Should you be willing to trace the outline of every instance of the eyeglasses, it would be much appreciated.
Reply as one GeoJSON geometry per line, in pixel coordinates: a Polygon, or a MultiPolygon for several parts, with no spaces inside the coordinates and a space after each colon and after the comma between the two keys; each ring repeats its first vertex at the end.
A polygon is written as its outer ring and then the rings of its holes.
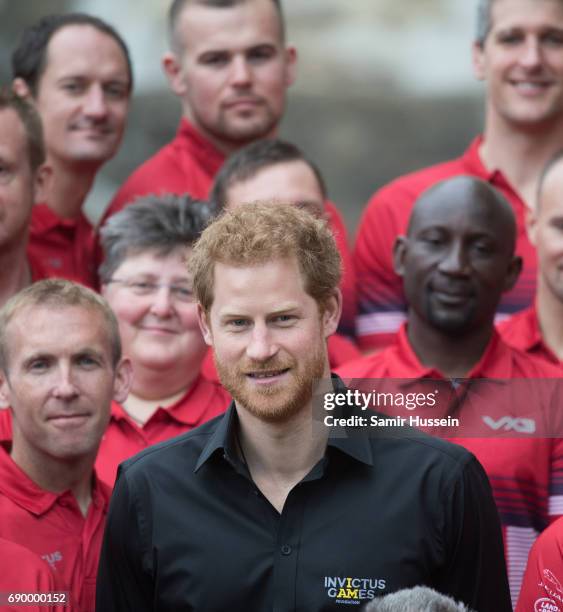
{"type": "Polygon", "coordinates": [[[106,284],[117,283],[122,284],[126,289],[135,295],[140,296],[149,296],[154,295],[163,287],[169,289],[171,296],[176,300],[187,303],[193,301],[193,293],[191,285],[187,283],[159,283],[151,281],[131,279],[111,279],[106,284]]]}

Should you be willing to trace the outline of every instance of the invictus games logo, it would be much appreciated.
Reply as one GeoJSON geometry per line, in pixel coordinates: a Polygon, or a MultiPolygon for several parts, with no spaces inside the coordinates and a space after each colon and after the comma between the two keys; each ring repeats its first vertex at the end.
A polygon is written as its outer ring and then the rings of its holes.
{"type": "Polygon", "coordinates": [[[385,579],[342,577],[324,577],[324,586],[328,597],[338,604],[359,605],[364,602],[375,598],[377,591],[384,590],[386,585],[385,579]]]}

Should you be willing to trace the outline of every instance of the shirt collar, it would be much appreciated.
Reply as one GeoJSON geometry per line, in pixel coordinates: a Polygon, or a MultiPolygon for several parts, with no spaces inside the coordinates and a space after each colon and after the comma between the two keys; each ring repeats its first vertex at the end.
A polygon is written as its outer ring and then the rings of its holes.
{"type": "MultiPolygon", "coordinates": [[[[148,424],[157,412],[161,410],[165,417],[187,427],[191,427],[200,422],[203,414],[212,400],[215,392],[214,383],[211,383],[201,376],[198,376],[194,382],[188,389],[184,395],[172,405],[168,407],[159,407],[147,422],[148,424]]],[[[124,420],[131,422],[131,418],[122,405],[114,401],[111,410],[111,419],[117,421],[124,420]]]]}
{"type": "Polygon", "coordinates": [[[480,155],[480,149],[484,139],[482,135],[478,135],[471,143],[461,158],[463,168],[466,174],[479,178],[490,183],[498,188],[502,188],[511,194],[513,200],[520,203],[525,211],[526,206],[519,195],[512,186],[501,170],[497,168],[490,170],[485,166],[480,155]]]}
{"type": "Polygon", "coordinates": [[[537,313],[536,302],[530,307],[521,313],[520,318],[521,326],[519,330],[519,334],[522,338],[524,343],[524,350],[528,351],[534,349],[540,349],[545,350],[546,348],[540,328],[537,313]]]}
{"type": "MultiPolygon", "coordinates": [[[[198,471],[205,462],[218,451],[222,450],[231,463],[238,462],[235,447],[235,428],[237,424],[236,407],[233,400],[228,409],[219,422],[217,427],[201,453],[195,468],[194,472],[198,471]]],[[[369,437],[362,431],[352,436],[329,438],[327,446],[337,449],[355,459],[369,465],[373,465],[373,457],[369,437]]],[[[347,389],[341,379],[336,374],[331,375],[335,392],[345,393],[347,389]]]]}
{"type": "Polygon", "coordinates": [[[70,229],[76,229],[85,227],[89,230],[91,226],[89,222],[82,212],[74,219],[66,219],[61,217],[45,203],[38,203],[33,208],[33,213],[31,219],[31,228],[34,233],[38,233],[47,232],[55,228],[64,227],[70,229]]]}
{"type": "MultiPolygon", "coordinates": [[[[465,378],[511,379],[513,375],[513,366],[510,349],[501,339],[494,329],[491,338],[484,353],[465,378]]],[[[397,335],[394,357],[397,361],[402,374],[400,378],[422,378],[443,379],[444,375],[434,368],[425,366],[420,362],[408,340],[407,331],[407,326],[405,322],[401,327],[397,335]]]]}
{"type": "MultiPolygon", "coordinates": [[[[59,494],[44,490],[38,485],[14,462],[9,453],[7,444],[0,444],[0,491],[15,503],[36,516],[41,516],[50,510],[58,500],[64,497],[72,496],[69,490],[59,494]]],[[[94,473],[93,479],[92,504],[98,508],[107,509],[110,495],[110,489],[100,481],[94,473]]]]}
{"type": "Polygon", "coordinates": [[[190,155],[197,159],[199,165],[203,167],[207,174],[214,178],[227,157],[220,151],[207,139],[184,117],[182,117],[177,133],[176,138],[182,141],[184,147],[190,151],[190,155]]]}

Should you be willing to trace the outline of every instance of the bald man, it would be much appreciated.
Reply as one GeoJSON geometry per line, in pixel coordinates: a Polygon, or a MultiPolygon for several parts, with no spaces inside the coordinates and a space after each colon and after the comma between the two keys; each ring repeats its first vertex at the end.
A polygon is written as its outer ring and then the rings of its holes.
{"type": "MultiPolygon", "coordinates": [[[[451,393],[453,403],[446,402],[444,416],[454,413],[463,421],[480,379],[530,379],[530,391],[538,379],[559,377],[557,369],[506,345],[494,330],[494,316],[502,296],[515,285],[521,268],[521,259],[515,255],[516,223],[511,207],[503,195],[485,182],[468,176],[460,176],[440,183],[423,193],[414,206],[406,235],[397,237],[394,247],[394,270],[402,278],[408,305],[408,317],[393,345],[382,352],[345,365],[337,371],[343,378],[430,379],[434,381],[455,380],[438,388],[451,393]]],[[[558,484],[563,474],[554,463],[563,450],[561,443],[532,435],[523,438],[522,426],[535,427],[535,422],[508,420],[506,397],[498,395],[498,405],[485,402],[470,405],[479,411],[477,437],[455,437],[459,431],[447,436],[474,452],[488,473],[502,521],[512,599],[515,603],[520,588],[527,552],[537,535],[559,511],[558,506],[563,490],[558,484]],[[492,439],[501,425],[507,433],[502,439],[492,439]]],[[[504,386],[509,394],[522,389],[520,382],[504,386]]]]}

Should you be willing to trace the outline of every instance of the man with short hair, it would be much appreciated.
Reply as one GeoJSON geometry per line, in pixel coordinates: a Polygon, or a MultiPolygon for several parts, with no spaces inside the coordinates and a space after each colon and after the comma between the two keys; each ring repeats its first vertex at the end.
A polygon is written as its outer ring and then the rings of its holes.
{"type": "Polygon", "coordinates": [[[395,271],[402,278],[409,308],[407,324],[401,328],[394,344],[382,352],[342,366],[336,371],[345,379],[405,379],[442,381],[453,380],[454,397],[442,408],[468,420],[476,407],[479,428],[455,441],[474,453],[483,465],[490,479],[503,526],[507,564],[513,602],[517,601],[527,553],[538,533],[556,516],[563,514],[563,467],[560,460],[563,449],[562,439],[546,439],[536,432],[550,396],[549,384],[542,385],[535,379],[560,378],[560,370],[509,347],[494,330],[494,317],[502,294],[514,287],[522,262],[514,252],[516,240],[516,222],[509,202],[487,182],[471,177],[459,176],[439,183],[422,194],[414,206],[406,235],[397,237],[394,250],[395,271]],[[514,388],[530,393],[534,401],[525,408],[529,435],[517,437],[520,430],[507,428],[511,435],[493,439],[499,419],[512,415],[519,416],[515,403],[508,400],[514,388]],[[501,383],[494,402],[481,399],[492,387],[481,382],[492,379],[501,383]],[[511,379],[532,379],[524,390],[523,383],[502,384],[511,379]]]}
{"type": "Polygon", "coordinates": [[[537,180],[545,164],[561,146],[563,136],[563,1],[553,0],[480,0],[478,27],[473,49],[474,70],[478,79],[486,81],[486,108],[484,134],[474,141],[461,157],[399,178],[381,189],[370,200],[359,227],[354,262],[357,270],[359,310],[357,332],[361,346],[367,349],[382,349],[390,343],[405,317],[406,305],[401,283],[393,268],[392,249],[396,236],[405,232],[414,202],[423,191],[442,180],[458,175],[471,175],[486,181],[502,192],[512,205],[517,223],[517,252],[523,259],[523,271],[514,289],[504,295],[499,305],[499,315],[505,317],[530,305],[535,292],[536,256],[525,232],[525,217],[535,206],[537,180]]]}
{"type": "Polygon", "coordinates": [[[34,284],[14,296],[0,312],[0,399],[11,408],[14,440],[0,443],[0,536],[25,547],[37,554],[52,568],[60,590],[71,592],[71,608],[87,612],[93,611],[97,567],[110,490],[96,478],[93,468],[99,444],[109,419],[111,400],[124,401],[130,384],[131,370],[129,361],[122,358],[117,321],[105,300],[89,289],[65,280],[49,279],[34,284]]]}
{"type": "MultiPolygon", "coordinates": [[[[260,201],[285,202],[301,206],[316,216],[326,218],[331,226],[331,210],[325,182],[319,168],[294,144],[278,139],[259,140],[244,147],[230,156],[219,172],[213,184],[210,200],[220,207],[230,208],[245,203],[260,201]]],[[[355,277],[352,262],[347,249],[346,236],[335,231],[335,237],[342,259],[343,273],[340,287],[343,295],[343,311],[339,326],[339,332],[348,336],[353,336],[353,323],[355,315],[355,277]]],[[[329,355],[331,366],[336,366],[360,355],[356,347],[340,335],[333,336],[329,342],[329,355]]]]}
{"type": "MultiPolygon", "coordinates": [[[[346,436],[329,436],[329,429],[314,421],[312,395],[321,378],[329,377],[326,338],[336,330],[341,309],[339,253],[327,223],[289,204],[254,203],[226,212],[205,229],[190,258],[200,323],[207,343],[212,346],[221,381],[235,400],[225,414],[180,437],[143,452],[121,465],[112,500],[98,575],[97,611],[142,612],[155,609],[223,611],[306,610],[312,612],[339,610],[343,604],[358,604],[413,584],[427,584],[480,610],[510,610],[510,605],[498,518],[485,472],[472,455],[464,449],[408,428],[371,440],[366,430],[348,430],[346,436]]],[[[337,377],[327,381],[339,394],[347,391],[337,377]]]]}
{"type": "Polygon", "coordinates": [[[30,104],[16,96],[6,88],[0,88],[0,271],[0,306],[19,290],[34,281],[46,277],[46,271],[39,260],[26,252],[29,232],[29,224],[37,191],[44,186],[49,177],[49,169],[44,165],[45,155],[41,122],[38,115],[30,104]]]}
{"type": "Polygon", "coordinates": [[[535,304],[500,324],[499,331],[507,343],[534,356],[560,366],[563,360],[563,285],[561,277],[561,254],[563,250],[563,204],[561,196],[563,192],[563,153],[559,152],[546,166],[539,183],[536,209],[528,218],[528,232],[532,244],[536,247],[538,259],[538,274],[535,304]]]}
{"type": "MultiPolygon", "coordinates": [[[[197,199],[207,199],[215,176],[228,156],[246,145],[261,139],[274,138],[285,109],[286,90],[295,80],[297,57],[295,47],[286,44],[284,19],[280,0],[174,0],[169,11],[170,50],[163,56],[163,66],[171,89],[181,100],[182,116],[176,137],[136,170],[122,186],[108,207],[104,219],[132,203],[137,197],[148,194],[188,194],[197,199]]],[[[344,297],[346,308],[341,328],[347,335],[354,336],[355,302],[355,280],[345,224],[336,206],[327,200],[325,208],[345,263],[344,297]]]]}
{"type": "Polygon", "coordinates": [[[79,13],[46,16],[24,31],[17,47],[12,54],[13,87],[17,94],[32,101],[43,120],[48,163],[53,173],[51,184],[45,195],[45,201],[33,209],[29,252],[44,262],[51,276],[68,278],[93,286],[95,282],[94,244],[92,226],[83,213],[82,207],[101,166],[114,156],[122,140],[133,82],[132,67],[126,44],[114,28],[97,17],[79,13]]]}

